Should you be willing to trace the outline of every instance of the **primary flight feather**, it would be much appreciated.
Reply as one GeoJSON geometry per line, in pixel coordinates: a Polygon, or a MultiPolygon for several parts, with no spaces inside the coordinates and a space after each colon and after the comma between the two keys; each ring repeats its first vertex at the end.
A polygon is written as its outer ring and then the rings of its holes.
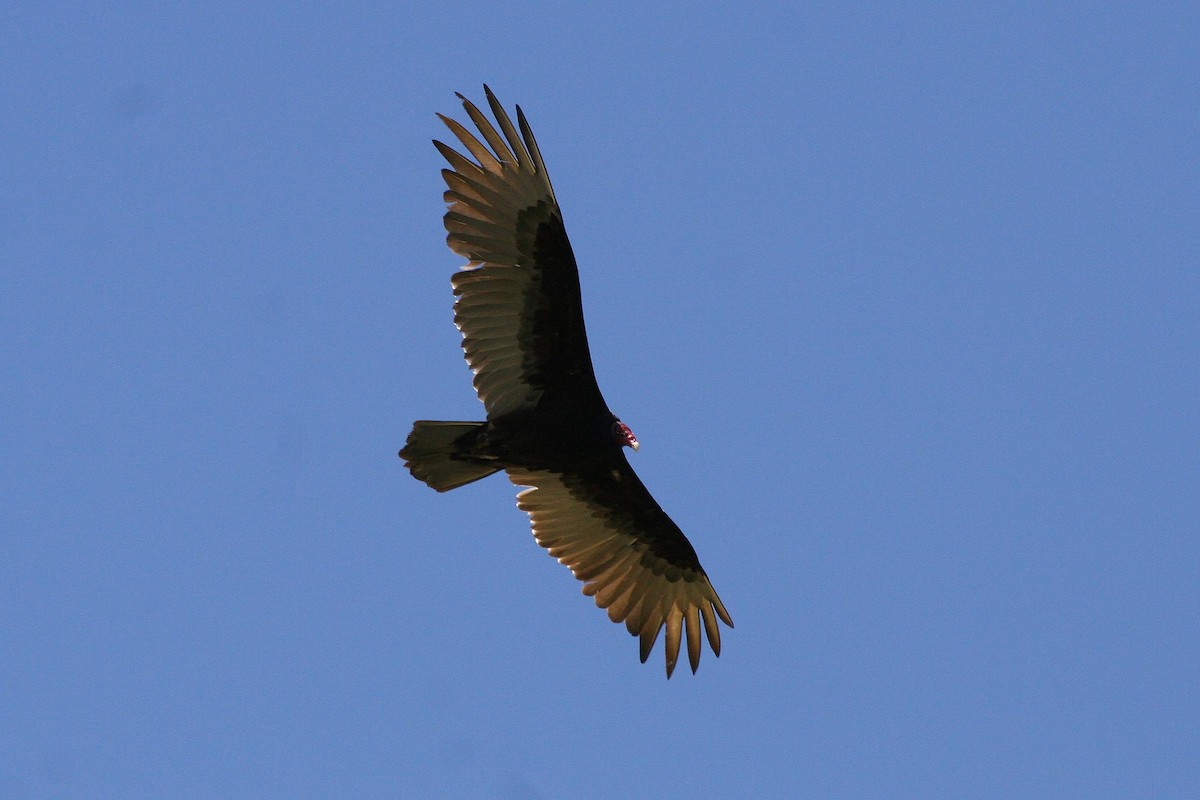
{"type": "Polygon", "coordinates": [[[512,483],[527,487],[517,495],[518,506],[530,516],[535,540],[584,582],[583,591],[640,640],[640,657],[644,663],[662,629],[666,629],[666,672],[672,675],[684,638],[692,672],[698,667],[702,647],[701,626],[715,655],[720,653],[719,619],[732,628],[732,620],[712,586],[689,541],[648,492],[625,458],[622,447],[639,448],[632,431],[607,408],[595,379],[584,324],[577,267],[554,193],[532,131],[518,106],[516,127],[488,87],[484,87],[496,126],[474,104],[459,95],[478,136],[453,119],[439,115],[470,157],[438,141],[433,142],[451,167],[441,171],[447,185],[445,225],[450,249],[470,262],[452,277],[455,322],[463,336],[463,348],[488,419],[483,422],[417,421],[399,455],[415,477],[442,493],[504,469],[512,483]]]}

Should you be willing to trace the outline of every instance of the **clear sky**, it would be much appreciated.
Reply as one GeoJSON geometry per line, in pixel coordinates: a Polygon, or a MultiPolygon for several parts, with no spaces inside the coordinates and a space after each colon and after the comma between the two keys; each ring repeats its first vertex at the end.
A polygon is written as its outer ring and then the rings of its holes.
{"type": "Polygon", "coordinates": [[[559,798],[564,797],[1193,798],[1200,778],[1200,12],[1195,4],[864,4],[786,11],[806,4],[582,3],[46,4],[16,1],[0,11],[0,790],[2,798],[559,798]],[[462,116],[455,90],[481,101],[485,80],[507,106],[522,104],[539,138],[580,264],[592,352],[605,398],[643,442],[633,466],[692,541],[735,622],[720,657],[665,681],[660,647],[640,666],[636,642],[582,596],[572,575],[536,546],[502,476],[440,496],[409,477],[396,456],[414,418],[481,419],[451,317],[450,276],[462,262],[444,246],[437,111],[462,116]]]}

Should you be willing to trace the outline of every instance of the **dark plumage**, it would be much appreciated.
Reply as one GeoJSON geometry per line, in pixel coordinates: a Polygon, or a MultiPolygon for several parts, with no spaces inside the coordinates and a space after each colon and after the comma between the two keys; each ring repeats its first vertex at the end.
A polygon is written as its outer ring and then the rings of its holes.
{"type": "Polygon", "coordinates": [[[535,539],[584,583],[583,591],[640,640],[640,658],[645,662],[661,629],[666,628],[666,671],[670,678],[685,634],[689,661],[694,673],[701,655],[701,624],[714,653],[720,654],[719,620],[732,627],[732,620],[711,585],[689,541],[650,495],[625,458],[623,447],[639,448],[632,432],[608,409],[595,380],[585,331],[577,267],[545,165],[523,113],[517,108],[519,132],[487,86],[485,91],[499,131],[475,105],[459,96],[482,141],[453,119],[441,117],[474,161],[438,141],[433,142],[452,168],[441,171],[447,183],[445,224],[450,248],[471,263],[453,276],[455,319],[478,394],[487,411],[487,422],[417,421],[400,455],[413,475],[441,493],[505,469],[512,483],[529,488],[517,494],[518,506],[530,515],[535,539]]]}

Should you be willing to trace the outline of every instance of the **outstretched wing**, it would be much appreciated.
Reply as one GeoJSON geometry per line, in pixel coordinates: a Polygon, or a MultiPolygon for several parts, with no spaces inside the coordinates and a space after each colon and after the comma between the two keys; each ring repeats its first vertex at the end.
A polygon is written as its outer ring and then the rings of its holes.
{"type": "Polygon", "coordinates": [[[714,654],[720,655],[719,619],[732,628],[732,620],[712,586],[689,541],[648,492],[620,450],[610,457],[569,473],[509,467],[508,474],[514,484],[531,487],[517,494],[518,506],[530,515],[535,539],[584,583],[583,594],[591,595],[613,622],[624,622],[629,632],[640,639],[640,658],[645,663],[661,630],[666,627],[666,671],[669,678],[675,668],[684,632],[691,669],[695,673],[701,656],[701,621],[714,654]]]}
{"type": "Polygon", "coordinates": [[[444,196],[449,207],[444,219],[450,249],[472,262],[451,278],[456,296],[455,321],[464,336],[465,356],[475,374],[474,385],[491,418],[536,405],[546,391],[566,391],[578,397],[593,393],[599,399],[584,326],[577,267],[541,154],[523,113],[517,108],[518,131],[489,88],[484,90],[500,131],[469,101],[459,95],[483,142],[453,119],[441,117],[474,160],[439,142],[434,143],[453,169],[442,169],[448,189],[444,196]]]}

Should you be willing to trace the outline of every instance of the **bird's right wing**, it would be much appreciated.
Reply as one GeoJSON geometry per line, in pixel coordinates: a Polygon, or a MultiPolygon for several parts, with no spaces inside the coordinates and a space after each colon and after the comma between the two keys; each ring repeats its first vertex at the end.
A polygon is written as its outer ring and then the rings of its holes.
{"type": "Polygon", "coordinates": [[[445,224],[450,248],[471,263],[453,276],[456,324],[463,334],[466,359],[475,374],[474,385],[491,418],[535,405],[547,390],[597,393],[584,325],[577,268],[558,204],[535,140],[522,112],[517,108],[519,132],[487,86],[487,100],[499,126],[500,133],[474,104],[462,97],[465,110],[483,138],[483,142],[455,120],[441,117],[475,161],[440,142],[434,143],[452,168],[441,171],[447,183],[445,224]]]}

